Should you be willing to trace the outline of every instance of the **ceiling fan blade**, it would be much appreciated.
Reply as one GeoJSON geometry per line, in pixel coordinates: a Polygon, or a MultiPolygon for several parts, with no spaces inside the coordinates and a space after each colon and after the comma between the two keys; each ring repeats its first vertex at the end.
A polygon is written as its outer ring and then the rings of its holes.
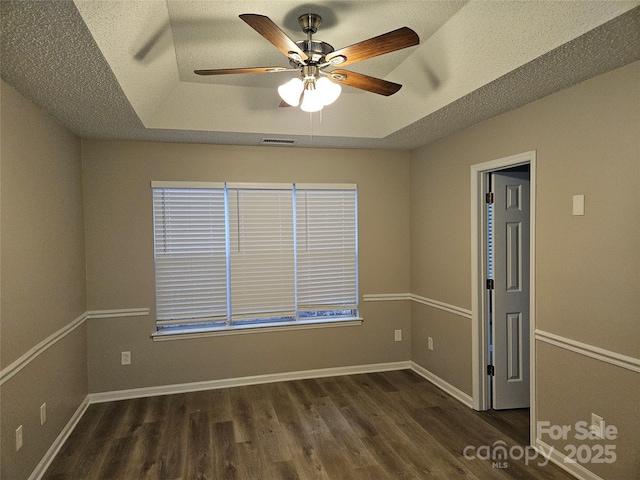
{"type": "Polygon", "coordinates": [[[276,73],[290,71],[298,71],[298,69],[291,69],[280,67],[250,67],[248,68],[238,68],[224,69],[194,70],[194,73],[201,75],[219,75],[234,74],[257,73],[276,73]]]}
{"type": "Polygon", "coordinates": [[[413,30],[407,27],[403,27],[396,30],[363,41],[327,54],[325,58],[326,62],[331,62],[331,59],[338,57],[344,57],[345,61],[340,63],[335,62],[341,66],[346,65],[391,52],[420,44],[419,43],[419,37],[413,30]]]}
{"type": "Polygon", "coordinates": [[[402,85],[362,74],[353,72],[346,70],[339,69],[330,72],[328,77],[331,81],[381,95],[389,96],[399,91],[402,85]]]}
{"type": "Polygon", "coordinates": [[[307,55],[273,22],[266,16],[254,14],[241,14],[240,18],[271,43],[287,57],[297,60],[293,54],[297,54],[303,62],[308,59],[307,55]]]}

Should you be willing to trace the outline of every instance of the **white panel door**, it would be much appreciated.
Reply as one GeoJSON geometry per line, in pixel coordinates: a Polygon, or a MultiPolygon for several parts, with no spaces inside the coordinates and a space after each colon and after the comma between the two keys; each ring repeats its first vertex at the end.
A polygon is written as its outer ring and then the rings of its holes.
{"type": "Polygon", "coordinates": [[[529,356],[530,345],[529,330],[529,285],[530,209],[529,172],[514,171],[493,172],[492,182],[494,195],[493,218],[494,301],[492,327],[494,375],[493,380],[493,409],[528,408],[530,399],[529,356]]]}

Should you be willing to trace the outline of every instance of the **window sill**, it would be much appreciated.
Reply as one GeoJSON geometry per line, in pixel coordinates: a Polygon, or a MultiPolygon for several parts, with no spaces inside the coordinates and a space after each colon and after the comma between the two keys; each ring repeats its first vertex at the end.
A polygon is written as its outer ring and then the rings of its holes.
{"type": "Polygon", "coordinates": [[[200,330],[196,329],[190,329],[176,330],[169,332],[155,332],[151,334],[152,341],[162,341],[177,340],[231,335],[276,332],[322,328],[355,326],[363,324],[363,318],[350,318],[346,319],[316,320],[318,319],[291,322],[285,323],[271,323],[234,326],[214,327],[200,330]]]}

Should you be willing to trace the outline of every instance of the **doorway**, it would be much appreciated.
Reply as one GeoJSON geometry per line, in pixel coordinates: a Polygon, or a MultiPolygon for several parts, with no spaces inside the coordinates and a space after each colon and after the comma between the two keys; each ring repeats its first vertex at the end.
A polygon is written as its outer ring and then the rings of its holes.
{"type": "Polygon", "coordinates": [[[535,325],[535,206],[536,152],[532,151],[471,166],[472,288],[472,358],[473,368],[472,385],[474,410],[530,407],[530,421],[532,434],[535,423],[535,351],[532,339],[535,325]],[[496,200],[506,210],[500,220],[500,233],[496,232],[496,200]],[[505,292],[516,293],[520,296],[517,306],[505,302],[505,292]],[[514,219],[508,216],[514,210],[520,212],[528,211],[529,217],[514,219]],[[493,189],[494,205],[489,209],[486,197],[493,189]],[[518,384],[517,392],[509,391],[518,384]]]}

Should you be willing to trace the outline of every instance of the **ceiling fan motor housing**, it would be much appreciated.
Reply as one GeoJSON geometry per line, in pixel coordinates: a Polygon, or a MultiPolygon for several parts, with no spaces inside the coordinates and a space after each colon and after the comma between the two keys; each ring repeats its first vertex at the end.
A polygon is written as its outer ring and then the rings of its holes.
{"type": "MultiPolygon", "coordinates": [[[[316,33],[323,19],[319,15],[311,13],[307,13],[302,15],[297,19],[303,31],[307,35],[307,39],[295,42],[298,47],[307,55],[308,59],[307,64],[314,64],[323,63],[326,55],[334,51],[334,48],[328,43],[312,39],[312,34],[316,33]]],[[[297,67],[296,60],[292,62],[292,64],[297,67]]]]}
{"type": "Polygon", "coordinates": [[[334,48],[329,44],[325,42],[314,40],[303,40],[295,42],[298,47],[305,53],[310,60],[311,63],[322,63],[326,55],[334,51],[334,48]]]}

